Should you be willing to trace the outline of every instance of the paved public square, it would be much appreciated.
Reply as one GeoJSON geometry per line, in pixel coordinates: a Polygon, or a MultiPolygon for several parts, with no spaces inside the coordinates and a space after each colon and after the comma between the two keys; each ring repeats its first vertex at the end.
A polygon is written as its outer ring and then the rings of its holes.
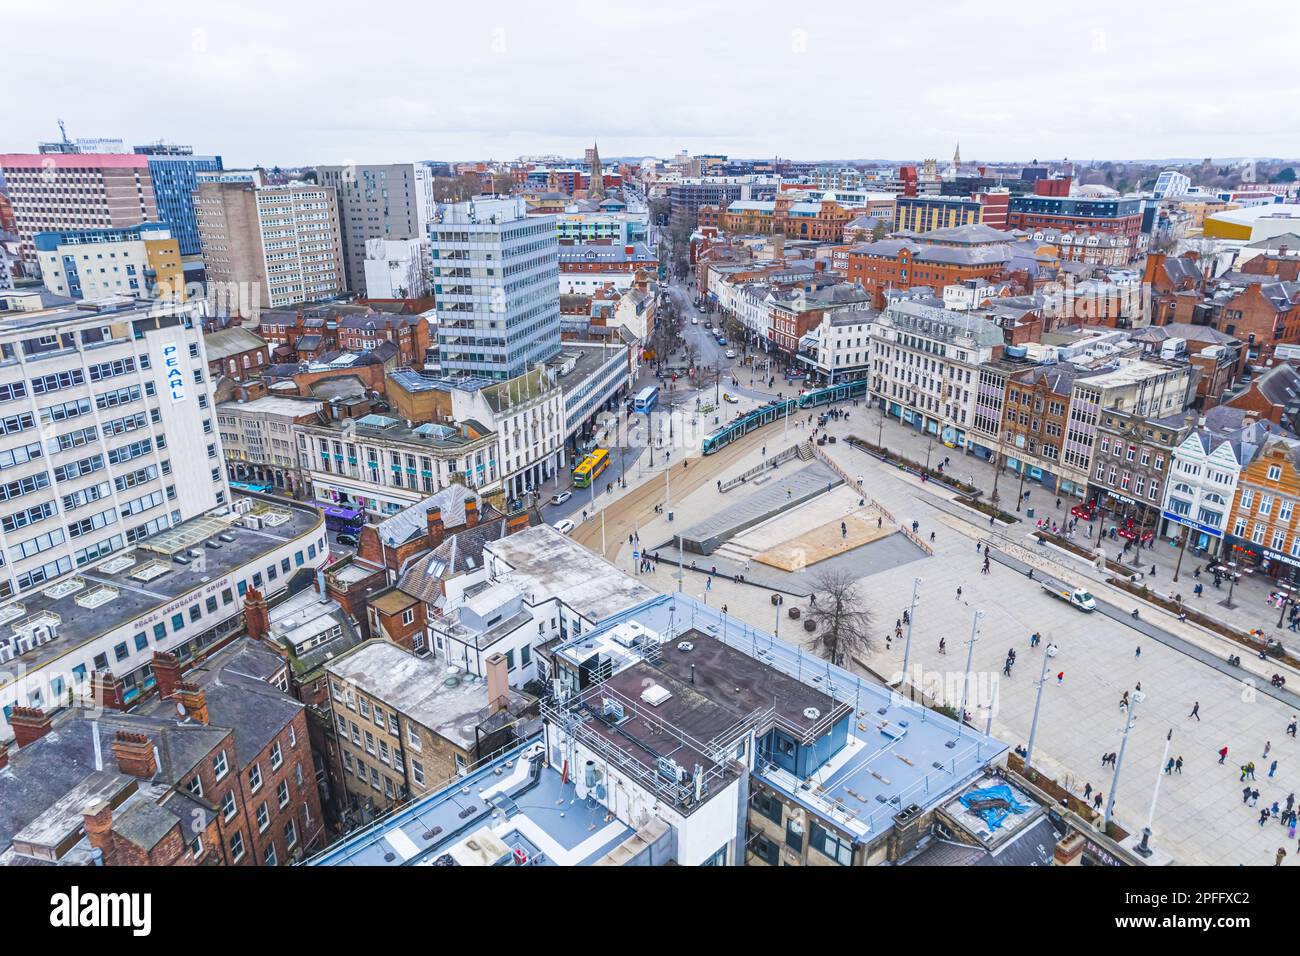
{"type": "MultiPolygon", "coordinates": [[[[919,598],[913,621],[909,672],[922,687],[947,687],[952,701],[959,697],[975,611],[984,611],[973,651],[968,709],[983,729],[989,700],[993,701],[992,731],[1012,746],[1027,744],[1044,649],[1050,642],[1060,649],[1047,666],[1033,764],[1079,794],[1087,782],[1109,799],[1114,771],[1101,767],[1102,754],[1120,750],[1126,715],[1118,701],[1141,685],[1142,693],[1124,755],[1114,814],[1121,827],[1136,835],[1146,825],[1158,776],[1161,780],[1153,823],[1153,843],[1180,864],[1270,865],[1279,845],[1297,852],[1276,820],[1260,827],[1259,811],[1300,788],[1300,744],[1285,733],[1297,698],[1267,687],[1267,675],[1284,666],[1243,656],[1243,668],[1232,669],[1222,661],[1235,646],[1217,635],[1144,605],[1140,631],[1126,614],[1136,601],[1104,583],[1094,568],[1062,552],[1032,542],[1033,521],[990,527],[987,518],[956,503],[951,492],[884,464],[841,441],[823,448],[845,473],[865,478],[862,489],[905,527],[918,521],[921,538],[935,550],[931,557],[897,533],[800,572],[754,567],[742,585],[725,577],[744,565],[735,561],[748,547],[704,559],[685,553],[679,578],[677,555],[660,546],[660,566],[642,578],[662,591],[681,589],[747,622],[802,640],[806,632],[787,613],[791,604],[805,604],[819,568],[833,565],[862,570],[861,586],[872,614],[875,639],[860,664],[891,680],[901,672],[905,641],[894,640],[895,624],[909,604],[916,579],[919,598]],[[1024,573],[1030,567],[1088,587],[1109,610],[1086,614],[1049,595],[1024,573]],[[1243,806],[1239,766],[1255,761],[1258,807],[1243,806]],[[1170,730],[1168,758],[1183,758],[1182,774],[1162,775],[1162,758],[1170,730]],[[902,546],[911,554],[884,561],[873,560],[873,551],[902,546]],[[1018,656],[1009,678],[1000,673],[1010,648],[1018,656]],[[982,573],[984,542],[995,552],[988,574],[982,573]],[[1218,766],[1218,750],[1229,746],[1226,765],[1218,766]],[[1028,637],[1037,630],[1043,643],[1032,649],[1028,637]],[[1199,702],[1199,720],[1189,714],[1199,702]]],[[[808,421],[773,425],[706,459],[691,451],[689,470],[672,470],[674,525],[652,508],[663,496],[650,486],[624,508],[610,506],[606,556],[634,573],[633,548],[670,540],[674,530],[714,515],[748,491],[717,492],[716,484],[760,463],[764,443],[769,456],[810,435],[808,421]]],[[[993,485],[990,465],[930,442],[859,404],[829,430],[841,438],[853,433],[899,448],[913,458],[950,456],[949,472],[986,489],[993,485]]],[[[772,547],[776,529],[792,538],[827,522],[829,509],[847,515],[857,504],[855,493],[844,487],[746,533],[772,547]]],[[[1217,607],[1207,586],[1206,609],[1240,626],[1273,626],[1257,614],[1265,595],[1246,581],[1232,610],[1217,607]]],[[[1173,573],[1167,545],[1154,552],[1156,588],[1173,573]]],[[[1054,496],[1034,486],[1027,506],[1055,513],[1054,496]]],[[[1015,502],[1017,475],[999,478],[1003,501],[1015,502]]]]}

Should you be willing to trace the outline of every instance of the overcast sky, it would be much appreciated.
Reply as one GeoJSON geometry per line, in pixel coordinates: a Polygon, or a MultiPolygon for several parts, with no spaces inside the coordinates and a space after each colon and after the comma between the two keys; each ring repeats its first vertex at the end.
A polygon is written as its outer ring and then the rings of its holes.
{"type": "Polygon", "coordinates": [[[680,150],[813,159],[950,157],[959,140],[963,160],[1300,155],[1300,20],[1290,0],[1217,2],[994,0],[975,2],[761,2],[720,4],[699,0],[454,3],[447,0],[201,2],[197,0],[0,0],[8,92],[0,106],[0,152],[34,151],[37,141],[58,138],[57,118],[64,118],[71,137],[124,137],[128,146],[162,138],[224,156],[227,166],[494,158],[543,153],[576,155],[595,138],[603,156],[665,156],[680,150]]]}

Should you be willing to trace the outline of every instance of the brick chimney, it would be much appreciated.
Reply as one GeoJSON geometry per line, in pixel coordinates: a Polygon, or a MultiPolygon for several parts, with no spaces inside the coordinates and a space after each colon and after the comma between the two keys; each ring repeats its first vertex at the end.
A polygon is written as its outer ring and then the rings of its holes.
{"type": "Polygon", "coordinates": [[[111,807],[105,800],[98,800],[83,809],[83,823],[88,842],[102,854],[104,864],[109,864],[109,857],[112,847],[112,832],[113,812],[111,807]]]}
{"type": "Polygon", "coordinates": [[[434,507],[429,509],[426,515],[428,547],[435,548],[441,544],[445,536],[445,527],[442,520],[440,508],[434,507]]]}
{"type": "Polygon", "coordinates": [[[205,725],[209,724],[209,717],[205,692],[196,685],[187,682],[179,685],[175,695],[176,699],[184,706],[187,716],[197,722],[205,725]]]}
{"type": "Polygon", "coordinates": [[[255,588],[249,588],[246,593],[244,606],[246,631],[249,638],[255,640],[262,640],[269,633],[269,613],[266,601],[260,591],[255,588]]]}
{"type": "Polygon", "coordinates": [[[51,719],[40,708],[14,707],[11,712],[10,724],[15,736],[15,742],[19,748],[23,748],[45,736],[51,730],[51,719]]]}
{"type": "Polygon", "coordinates": [[[165,700],[173,698],[176,690],[183,681],[183,668],[176,656],[168,652],[160,651],[155,651],[152,660],[152,667],[160,699],[165,700]]]}
{"type": "Polygon", "coordinates": [[[149,737],[143,734],[118,731],[111,745],[111,750],[117,761],[120,771],[124,774],[144,779],[152,779],[158,771],[157,760],[153,744],[149,737]]]}
{"type": "Polygon", "coordinates": [[[508,516],[506,523],[506,534],[510,535],[529,528],[529,515],[527,511],[522,510],[508,516]]]}
{"type": "Polygon", "coordinates": [[[1082,834],[1076,831],[1063,838],[1054,848],[1052,866],[1076,866],[1081,865],[1083,852],[1085,845],[1085,840],[1082,834]]]}
{"type": "Polygon", "coordinates": [[[509,702],[509,682],[507,661],[502,653],[494,653],[485,660],[489,710],[492,715],[508,708],[509,702]]]}
{"type": "Polygon", "coordinates": [[[468,498],[465,502],[465,528],[471,528],[476,527],[478,523],[478,504],[476,499],[472,498],[468,498]]]}
{"type": "Polygon", "coordinates": [[[93,671],[91,681],[93,699],[98,706],[104,709],[119,710],[126,710],[125,703],[123,699],[122,685],[110,671],[93,671]]]}

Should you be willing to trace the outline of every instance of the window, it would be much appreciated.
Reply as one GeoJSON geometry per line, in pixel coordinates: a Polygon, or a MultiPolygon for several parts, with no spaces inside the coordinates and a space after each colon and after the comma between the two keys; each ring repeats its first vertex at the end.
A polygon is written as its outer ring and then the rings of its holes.
{"type": "Polygon", "coordinates": [[[259,832],[264,832],[269,825],[270,819],[269,812],[266,803],[264,802],[258,805],[256,812],[256,820],[259,832]]]}
{"type": "Polygon", "coordinates": [[[297,838],[296,829],[293,819],[288,819],[284,826],[283,831],[286,847],[291,849],[297,844],[297,838]]]}
{"type": "Polygon", "coordinates": [[[268,844],[264,852],[264,857],[265,865],[269,866],[273,866],[277,865],[276,849],[274,844],[268,844]]]}
{"type": "Polygon", "coordinates": [[[213,759],[213,767],[215,778],[218,782],[228,773],[228,765],[225,752],[222,749],[213,759]]]}
{"type": "Polygon", "coordinates": [[[841,865],[850,866],[852,862],[852,846],[851,842],[836,835],[814,822],[811,826],[809,840],[810,846],[841,865]]]}
{"type": "Polygon", "coordinates": [[[402,621],[403,625],[411,625],[414,621],[415,612],[413,608],[408,608],[403,612],[402,621]]]}
{"type": "Polygon", "coordinates": [[[260,769],[260,764],[254,763],[248,772],[248,780],[250,791],[255,793],[262,785],[262,775],[260,769]]]}
{"type": "Polygon", "coordinates": [[[384,710],[376,704],[373,709],[373,716],[374,722],[381,730],[385,728],[386,724],[385,723],[384,710]]]}
{"type": "Polygon", "coordinates": [[[1273,465],[1267,469],[1267,478],[1271,481],[1276,481],[1280,479],[1281,475],[1281,466],[1273,465]]]}
{"type": "Polygon", "coordinates": [[[229,843],[232,862],[237,862],[244,856],[245,850],[242,832],[237,831],[231,838],[229,843]]]}
{"type": "Polygon", "coordinates": [[[408,745],[412,750],[421,751],[422,747],[419,735],[413,724],[407,724],[407,731],[408,745]]]}
{"type": "Polygon", "coordinates": [[[235,815],[237,807],[233,792],[228,790],[223,797],[221,805],[223,814],[223,820],[228,821],[235,815]]]}
{"type": "Polygon", "coordinates": [[[272,744],[270,758],[272,770],[278,770],[283,762],[281,746],[278,740],[272,744]]]}
{"type": "Polygon", "coordinates": [[[411,760],[412,775],[416,783],[421,786],[425,786],[425,774],[423,766],[419,761],[411,760]]]}
{"type": "Polygon", "coordinates": [[[189,793],[198,797],[202,797],[203,793],[202,781],[200,777],[196,775],[187,783],[186,788],[189,793]]]}
{"type": "Polygon", "coordinates": [[[751,802],[754,810],[767,819],[779,825],[782,821],[782,803],[771,794],[765,791],[756,791],[751,802]]]}

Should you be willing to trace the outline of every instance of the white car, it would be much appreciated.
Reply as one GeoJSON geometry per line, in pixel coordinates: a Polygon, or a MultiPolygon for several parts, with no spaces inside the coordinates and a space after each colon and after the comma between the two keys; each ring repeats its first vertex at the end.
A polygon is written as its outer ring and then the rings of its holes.
{"type": "Polygon", "coordinates": [[[699,321],[698,317],[692,317],[691,322],[692,325],[698,325],[699,321]]]}
{"type": "Polygon", "coordinates": [[[737,356],[735,350],[731,349],[727,349],[725,352],[725,357],[729,359],[733,359],[737,356]]]}
{"type": "Polygon", "coordinates": [[[555,523],[554,527],[560,534],[569,535],[574,529],[576,527],[575,522],[569,519],[563,519],[555,523]]]}
{"type": "Polygon", "coordinates": [[[552,495],[550,501],[552,505],[561,505],[572,497],[572,492],[568,491],[563,491],[552,495]]]}

